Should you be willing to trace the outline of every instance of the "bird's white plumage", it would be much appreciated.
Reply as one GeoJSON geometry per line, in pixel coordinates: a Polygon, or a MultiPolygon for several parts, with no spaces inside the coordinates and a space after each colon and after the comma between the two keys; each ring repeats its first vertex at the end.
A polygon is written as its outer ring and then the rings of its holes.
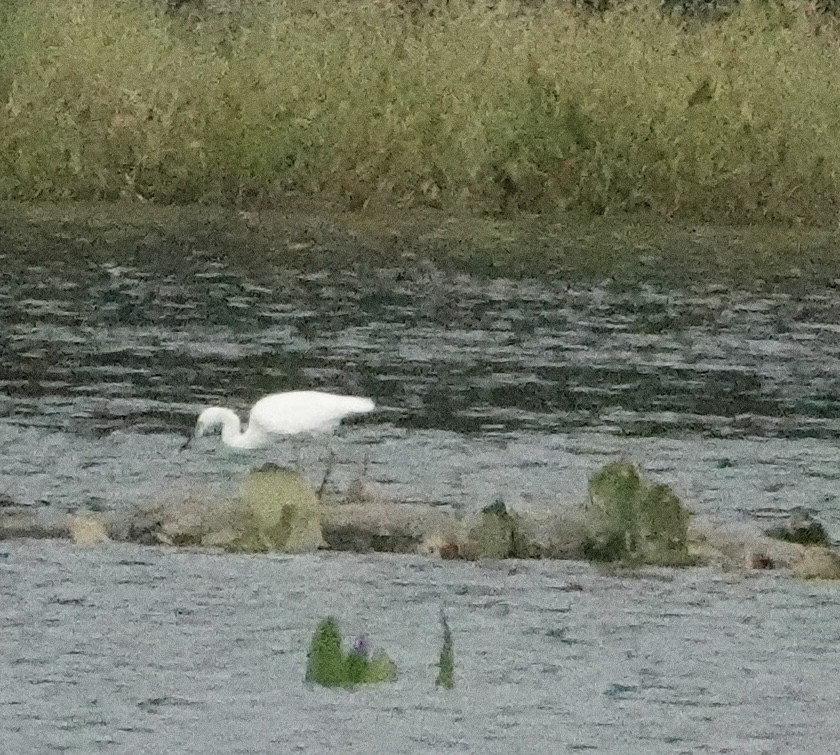
{"type": "Polygon", "coordinates": [[[348,415],[371,412],[376,406],[370,398],[338,395],[317,391],[291,391],[266,396],[255,403],[251,409],[247,428],[242,433],[240,419],[232,410],[221,407],[212,407],[204,410],[199,416],[194,436],[198,437],[217,425],[222,425],[222,439],[225,444],[233,447],[246,449],[263,447],[271,442],[270,435],[294,435],[302,433],[315,433],[333,431],[348,415]]]}
{"type": "Polygon", "coordinates": [[[367,398],[339,395],[315,391],[294,391],[290,392],[273,394],[261,399],[254,404],[249,414],[249,426],[256,423],[265,433],[284,434],[292,434],[329,431],[337,427],[344,417],[353,414],[371,412],[374,408],[374,402],[367,398]]]}

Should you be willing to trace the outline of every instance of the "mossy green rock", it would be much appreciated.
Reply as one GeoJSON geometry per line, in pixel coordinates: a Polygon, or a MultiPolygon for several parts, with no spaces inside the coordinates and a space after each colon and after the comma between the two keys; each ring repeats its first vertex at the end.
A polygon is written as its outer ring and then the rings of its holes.
{"type": "Polygon", "coordinates": [[[303,476],[292,470],[270,466],[249,474],[244,484],[240,500],[233,513],[234,517],[233,526],[236,535],[231,544],[232,549],[254,552],[273,550],[287,552],[304,552],[314,550],[323,544],[321,529],[321,507],[315,492],[303,476]]]}
{"type": "Polygon", "coordinates": [[[617,561],[664,565],[684,565],[693,562],[687,550],[687,529],[689,514],[671,489],[665,485],[648,486],[641,478],[635,466],[626,462],[615,462],[607,465],[592,478],[589,488],[589,499],[586,510],[590,534],[585,545],[585,554],[594,560],[617,561]]]}
{"type": "Polygon", "coordinates": [[[481,511],[475,522],[468,530],[466,540],[466,551],[470,558],[490,558],[501,559],[510,557],[513,553],[516,524],[514,519],[507,511],[503,503],[497,501],[481,511]]]}
{"type": "Polygon", "coordinates": [[[806,512],[796,511],[792,513],[789,523],[769,528],[764,532],[767,536],[784,541],[806,545],[829,546],[830,539],[823,525],[806,512]]]}

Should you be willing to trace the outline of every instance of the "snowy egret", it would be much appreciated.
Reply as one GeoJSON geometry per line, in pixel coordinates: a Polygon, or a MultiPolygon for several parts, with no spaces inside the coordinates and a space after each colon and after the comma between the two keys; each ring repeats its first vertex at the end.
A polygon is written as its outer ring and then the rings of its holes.
{"type": "Polygon", "coordinates": [[[270,445],[272,435],[292,435],[333,431],[344,418],[350,415],[371,412],[376,404],[369,398],[339,395],[316,391],[292,391],[268,395],[255,403],[251,409],[247,428],[242,432],[239,416],[231,410],[220,406],[204,409],[199,416],[193,437],[187,440],[183,447],[187,447],[192,439],[202,436],[217,425],[221,425],[222,441],[228,446],[241,449],[255,449],[270,445]]]}

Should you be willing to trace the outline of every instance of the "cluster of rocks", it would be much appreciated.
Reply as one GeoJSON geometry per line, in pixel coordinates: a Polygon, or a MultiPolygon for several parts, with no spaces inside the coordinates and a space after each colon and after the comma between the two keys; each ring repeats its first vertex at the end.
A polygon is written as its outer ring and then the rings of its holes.
{"type": "Polygon", "coordinates": [[[796,511],[788,524],[763,532],[755,527],[739,526],[720,527],[691,517],[670,487],[644,483],[634,465],[621,462],[607,465],[592,478],[585,505],[564,510],[509,511],[501,501],[465,515],[444,507],[388,502],[362,481],[355,483],[343,502],[323,503],[305,479],[295,471],[270,466],[248,474],[239,497],[223,501],[192,496],[142,505],[119,511],[69,514],[51,513],[48,507],[18,507],[11,501],[0,501],[0,537],[68,538],[83,545],[114,539],[151,545],[214,548],[235,552],[307,552],[325,548],[337,551],[415,553],[465,560],[522,558],[590,560],[628,566],[658,565],[663,566],[715,565],[728,570],[788,569],[798,577],[840,579],[840,557],[832,547],[821,523],[796,511]]]}

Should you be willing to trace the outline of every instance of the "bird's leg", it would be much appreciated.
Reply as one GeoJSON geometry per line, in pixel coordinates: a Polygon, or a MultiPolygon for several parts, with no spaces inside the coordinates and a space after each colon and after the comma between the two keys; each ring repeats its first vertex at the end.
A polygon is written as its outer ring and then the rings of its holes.
{"type": "Polygon", "coordinates": [[[293,458],[296,471],[300,471],[302,465],[301,462],[301,454],[302,440],[299,435],[292,435],[293,458]]]}
{"type": "Polygon", "coordinates": [[[317,493],[319,500],[322,499],[329,477],[334,468],[335,456],[334,451],[330,449],[328,462],[325,471],[324,477],[317,493]]]}

